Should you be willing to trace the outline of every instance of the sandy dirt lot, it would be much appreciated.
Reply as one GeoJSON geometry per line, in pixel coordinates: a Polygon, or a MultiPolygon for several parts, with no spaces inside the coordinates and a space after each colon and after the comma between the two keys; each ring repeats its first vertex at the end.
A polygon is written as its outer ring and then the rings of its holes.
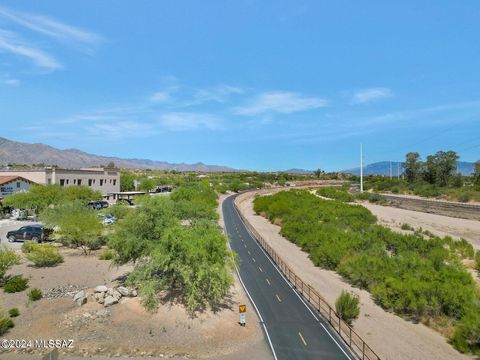
{"type": "Polygon", "coordinates": [[[253,211],[253,201],[254,193],[247,193],[237,197],[237,203],[242,212],[256,229],[275,250],[303,280],[319,291],[332,306],[342,290],[350,291],[359,295],[361,303],[361,315],[354,323],[354,328],[363,338],[379,355],[382,359],[411,360],[450,360],[473,359],[469,356],[460,354],[450,346],[442,335],[422,324],[415,324],[385,311],[373,302],[368,292],[352,287],[337,274],[314,266],[306,254],[297,246],[280,235],[280,227],[272,224],[265,218],[255,215],[253,211]]]}
{"type": "MultiPolygon", "coordinates": [[[[247,359],[271,359],[271,354],[264,339],[260,325],[252,307],[248,305],[250,312],[247,316],[250,320],[245,328],[238,325],[238,305],[242,303],[248,304],[248,300],[237,278],[226,300],[215,313],[209,310],[192,317],[188,314],[182,304],[167,302],[159,308],[158,312],[153,314],[144,310],[139,297],[123,297],[118,304],[106,308],[99,304],[90,296],[97,285],[113,286],[121,283],[123,277],[131,270],[131,266],[113,267],[109,261],[98,260],[98,251],[88,256],[82,255],[81,251],[62,248],[65,262],[55,267],[47,268],[34,268],[25,258],[21,265],[14,266],[7,275],[21,274],[29,279],[30,288],[39,287],[44,293],[53,288],[65,288],[71,285],[78,289],[85,289],[88,295],[88,303],[80,307],[76,304],[70,295],[53,298],[44,298],[35,302],[28,302],[27,291],[12,294],[8,294],[0,290],[0,309],[5,310],[15,307],[19,308],[21,314],[14,319],[15,327],[1,337],[7,339],[74,339],[73,349],[62,351],[62,359],[76,359],[87,357],[98,359],[111,357],[120,358],[157,358],[228,359],[232,360],[247,359]]],[[[0,360],[16,359],[35,360],[47,351],[33,350],[34,351],[0,352],[0,360]]]]}
{"type": "Polygon", "coordinates": [[[438,236],[450,236],[456,239],[463,238],[469,241],[477,250],[480,249],[480,221],[456,218],[440,215],[402,209],[393,207],[377,205],[366,202],[361,204],[371,211],[378,219],[381,224],[399,232],[406,232],[401,229],[401,225],[405,223],[415,228],[421,227],[425,230],[427,230],[438,236]]]}

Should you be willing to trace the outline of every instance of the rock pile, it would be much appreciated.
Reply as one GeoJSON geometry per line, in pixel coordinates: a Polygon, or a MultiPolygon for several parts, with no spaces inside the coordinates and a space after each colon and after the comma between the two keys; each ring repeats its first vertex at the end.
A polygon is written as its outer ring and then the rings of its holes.
{"type": "Polygon", "coordinates": [[[64,286],[53,288],[47,289],[43,294],[43,298],[52,298],[50,299],[65,297],[71,297],[78,293],[78,292],[84,288],[82,288],[76,285],[69,284],[64,286]]]}
{"type": "MultiPolygon", "coordinates": [[[[117,304],[122,297],[137,297],[137,290],[129,288],[123,286],[119,286],[114,288],[103,285],[100,285],[95,287],[93,292],[91,296],[97,303],[102,304],[106,307],[117,304]]],[[[78,292],[73,296],[73,300],[80,306],[87,302],[87,294],[83,290],[78,292]]]]}

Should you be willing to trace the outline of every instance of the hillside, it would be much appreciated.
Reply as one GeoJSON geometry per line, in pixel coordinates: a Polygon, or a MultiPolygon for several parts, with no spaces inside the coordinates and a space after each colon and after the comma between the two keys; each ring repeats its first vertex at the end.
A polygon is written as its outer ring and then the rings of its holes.
{"type": "Polygon", "coordinates": [[[91,154],[75,149],[70,149],[62,150],[40,143],[31,144],[13,141],[5,138],[0,138],[0,165],[5,165],[10,163],[25,164],[37,164],[42,163],[48,165],[55,165],[66,168],[75,168],[104,165],[110,162],[114,162],[116,166],[121,168],[166,170],[193,171],[209,172],[218,171],[237,171],[234,169],[226,166],[210,165],[199,163],[192,164],[180,163],[170,163],[162,161],[157,161],[145,159],[125,159],[116,157],[102,156],[91,154]]]}

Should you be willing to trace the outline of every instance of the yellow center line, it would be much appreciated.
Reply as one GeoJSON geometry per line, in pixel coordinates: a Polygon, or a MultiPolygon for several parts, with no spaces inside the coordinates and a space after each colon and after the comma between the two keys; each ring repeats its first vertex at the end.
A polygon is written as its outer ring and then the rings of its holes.
{"type": "Polygon", "coordinates": [[[278,295],[277,293],[276,296],[276,297],[279,302],[281,302],[281,300],[279,296],[278,295]]]}
{"type": "Polygon", "coordinates": [[[300,332],[298,332],[298,334],[305,347],[307,346],[307,344],[304,338],[300,332]]]}
{"type": "Polygon", "coordinates": [[[260,266],[259,268],[260,272],[263,272],[262,268],[260,266]]]}
{"type": "Polygon", "coordinates": [[[268,285],[272,285],[271,284],[268,278],[266,278],[266,283],[267,281],[268,285]]]}

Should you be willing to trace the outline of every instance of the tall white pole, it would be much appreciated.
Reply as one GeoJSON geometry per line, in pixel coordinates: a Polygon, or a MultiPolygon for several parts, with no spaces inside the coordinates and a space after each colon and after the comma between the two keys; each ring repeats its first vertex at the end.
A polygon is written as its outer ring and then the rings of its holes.
{"type": "Polygon", "coordinates": [[[360,144],[360,192],[363,192],[363,144],[360,144]]]}

